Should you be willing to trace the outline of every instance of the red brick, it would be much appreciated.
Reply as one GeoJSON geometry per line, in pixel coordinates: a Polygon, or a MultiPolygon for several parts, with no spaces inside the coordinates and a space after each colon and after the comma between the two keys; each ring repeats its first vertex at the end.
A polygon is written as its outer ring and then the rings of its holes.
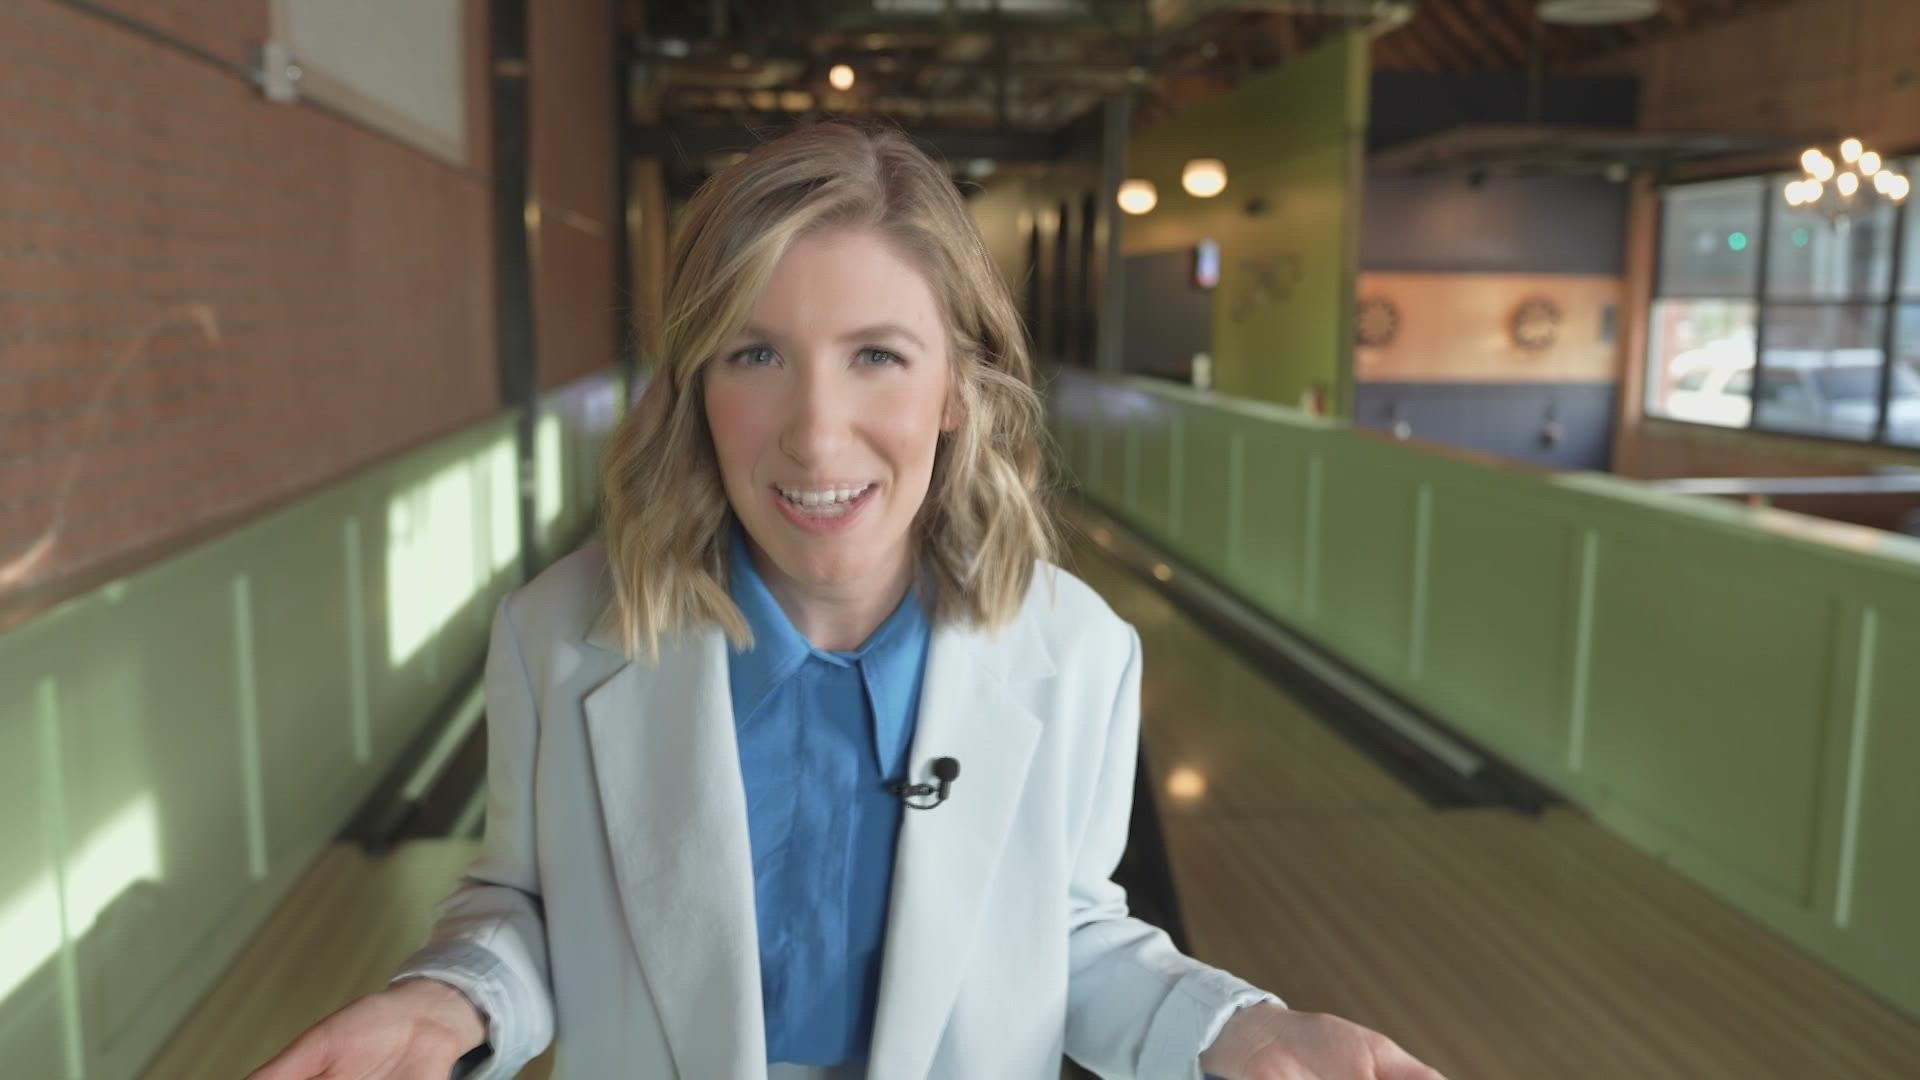
{"type": "MultiPolygon", "coordinates": [[[[58,522],[58,545],[35,581],[55,580],[329,480],[495,411],[490,191],[483,179],[310,107],[271,105],[233,76],[65,5],[29,0],[0,5],[0,360],[0,562],[58,522]],[[211,342],[195,319],[210,316],[219,338],[211,342]]],[[[265,5],[253,0],[116,0],[114,7],[232,60],[265,35],[265,5]]]]}

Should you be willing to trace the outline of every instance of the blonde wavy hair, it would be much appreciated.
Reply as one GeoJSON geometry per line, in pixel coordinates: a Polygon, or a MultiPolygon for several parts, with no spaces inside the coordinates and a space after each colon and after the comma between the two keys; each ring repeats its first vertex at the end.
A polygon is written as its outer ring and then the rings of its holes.
{"type": "Polygon", "coordinates": [[[1052,559],[1058,539],[1048,507],[1042,410],[1020,315],[964,202],[944,170],[895,128],[834,121],[804,127],[762,144],[705,183],[689,202],[672,245],[664,311],[647,350],[652,374],[638,402],[614,429],[601,464],[603,529],[614,595],[609,609],[628,657],[658,656],[660,637],[716,621],[738,648],[752,640],[745,619],[730,598],[725,580],[732,511],[724,493],[703,402],[705,369],[722,345],[742,328],[776,264],[796,238],[821,230],[854,227],[874,229],[923,272],[946,317],[951,375],[962,413],[957,431],[940,435],[927,496],[914,522],[914,545],[935,615],[997,629],[1019,611],[1039,560],[1052,559]]]}

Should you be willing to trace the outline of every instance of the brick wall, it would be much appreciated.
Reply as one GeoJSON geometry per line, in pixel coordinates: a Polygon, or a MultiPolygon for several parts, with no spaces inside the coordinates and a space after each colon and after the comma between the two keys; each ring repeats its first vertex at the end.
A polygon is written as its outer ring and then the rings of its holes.
{"type": "MultiPolygon", "coordinates": [[[[123,566],[214,523],[233,520],[496,411],[490,158],[479,140],[471,168],[458,168],[310,105],[271,105],[230,69],[54,0],[10,0],[0,5],[0,601],[55,594],[107,566],[123,566]]],[[[234,65],[266,31],[265,0],[130,0],[111,6],[234,65]]],[[[486,130],[484,0],[469,3],[472,126],[486,130]]]]}

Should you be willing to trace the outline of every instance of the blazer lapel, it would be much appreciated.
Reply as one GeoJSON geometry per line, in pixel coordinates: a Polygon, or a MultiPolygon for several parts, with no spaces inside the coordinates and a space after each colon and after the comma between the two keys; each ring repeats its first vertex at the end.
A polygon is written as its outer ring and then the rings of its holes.
{"type": "MultiPolygon", "coordinates": [[[[584,699],[595,775],[625,919],[681,1076],[760,1080],[765,1077],[765,1044],[750,846],[728,683],[725,639],[716,627],[664,644],[658,663],[626,663],[584,699]]],[[[587,640],[603,650],[621,652],[604,618],[587,640]]]]}
{"type": "Polygon", "coordinates": [[[897,846],[877,1014],[868,1072],[875,1077],[926,1076],[957,993],[968,957],[981,933],[981,909],[1022,795],[1041,724],[1013,691],[1011,686],[1052,673],[1051,662],[1042,643],[1018,619],[999,638],[965,627],[938,625],[931,640],[919,714],[909,760],[913,782],[931,780],[931,761],[943,755],[957,759],[962,767],[946,801],[932,810],[906,810],[897,846]]]}

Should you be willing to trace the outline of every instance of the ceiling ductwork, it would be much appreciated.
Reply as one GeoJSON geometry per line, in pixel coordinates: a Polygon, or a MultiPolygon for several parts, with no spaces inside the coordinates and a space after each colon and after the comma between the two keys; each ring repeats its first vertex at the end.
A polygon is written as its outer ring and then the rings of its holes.
{"type": "Polygon", "coordinates": [[[1303,15],[1342,19],[1365,24],[1377,34],[1407,24],[1416,12],[1413,0],[1147,0],[1151,27],[1156,35],[1184,35],[1194,27],[1218,16],[1256,14],[1303,15]]]}
{"type": "MultiPolygon", "coordinates": [[[[1341,33],[1364,32],[1373,71],[1397,75],[1524,74],[1531,94],[1548,74],[1587,69],[1596,58],[1734,18],[1777,0],[699,0],[618,0],[626,11],[633,114],[665,146],[693,145],[664,134],[766,128],[837,115],[885,114],[953,136],[974,129],[994,138],[1034,138],[1041,147],[1116,94],[1132,98],[1135,123],[1157,123],[1272,68],[1294,62],[1341,33]],[[843,65],[856,76],[842,86],[829,75],[843,65]]],[[[1545,130],[1478,131],[1394,152],[1394,167],[1495,172],[1618,170],[1687,161],[1713,147],[1694,138],[1645,146],[1594,133],[1568,138],[1545,130]]]]}
{"type": "Polygon", "coordinates": [[[997,11],[1010,17],[1032,17],[1083,16],[1091,14],[1097,5],[1088,0],[871,0],[870,4],[861,5],[881,13],[899,15],[944,16],[955,13],[972,15],[997,11]]]}

